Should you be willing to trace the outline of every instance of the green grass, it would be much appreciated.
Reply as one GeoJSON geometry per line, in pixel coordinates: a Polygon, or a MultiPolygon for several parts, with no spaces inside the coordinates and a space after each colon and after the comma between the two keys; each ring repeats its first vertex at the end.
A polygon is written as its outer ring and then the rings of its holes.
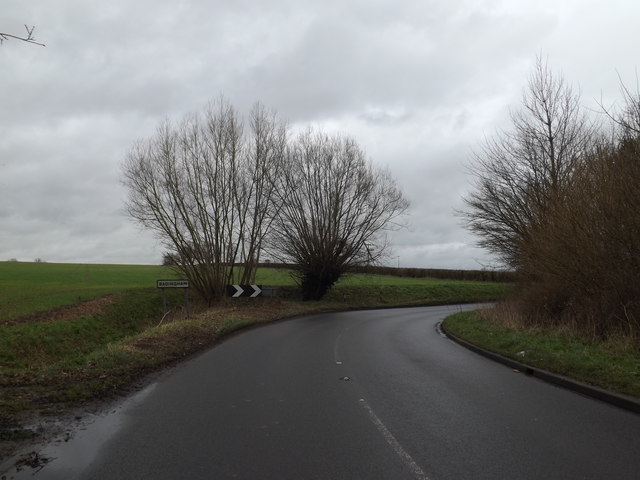
{"type": "MultiPolygon", "coordinates": [[[[64,305],[70,305],[104,295],[140,288],[154,288],[157,279],[177,278],[171,267],[158,266],[38,263],[20,262],[0,262],[0,322],[21,316],[47,310],[64,305]]],[[[485,282],[477,282],[389,276],[383,275],[355,274],[346,276],[337,283],[334,290],[353,299],[362,293],[354,294],[356,288],[359,293],[363,288],[371,291],[364,295],[380,297],[380,292],[370,293],[381,287],[390,299],[384,303],[407,302],[422,298],[429,298],[435,301],[460,301],[460,291],[463,296],[472,291],[477,293],[481,299],[493,299],[505,292],[505,284],[485,282]]],[[[295,286],[294,280],[287,269],[259,268],[256,277],[256,283],[266,286],[295,286]]]]}
{"type": "MultiPolygon", "coordinates": [[[[413,286],[418,285],[427,286],[431,286],[447,284],[464,285],[468,286],[471,285],[490,283],[490,282],[447,280],[425,277],[402,277],[390,275],[370,274],[357,273],[353,274],[347,274],[340,278],[335,286],[340,287],[368,287],[391,286],[413,286]]],[[[265,268],[261,268],[257,270],[256,283],[266,286],[291,286],[295,285],[295,280],[291,275],[292,271],[287,269],[265,268]]]]}
{"type": "Polygon", "coordinates": [[[452,334],[485,349],[519,361],[530,366],[560,374],[591,385],[640,398],[640,353],[631,342],[624,339],[616,339],[605,342],[599,342],[563,332],[554,331],[524,330],[509,328],[496,324],[477,312],[462,312],[447,318],[444,322],[445,329],[452,334]]]}
{"type": "Polygon", "coordinates": [[[406,306],[415,305],[478,302],[492,301],[503,297],[509,289],[510,285],[497,283],[431,279],[404,279],[411,281],[404,282],[396,277],[392,277],[388,279],[376,279],[377,283],[367,284],[366,279],[355,277],[345,282],[337,284],[327,295],[326,300],[347,303],[353,307],[380,306],[406,306]]]}
{"type": "Polygon", "coordinates": [[[135,288],[154,287],[157,279],[175,277],[172,271],[169,267],[155,266],[37,263],[17,262],[0,262],[0,322],[21,316],[47,310],[64,305],[69,305],[93,298],[135,288]]]}
{"type": "Polygon", "coordinates": [[[413,286],[417,285],[428,286],[433,286],[446,284],[467,285],[471,285],[479,283],[479,282],[452,280],[447,280],[425,277],[401,277],[388,275],[370,274],[349,274],[341,278],[337,285],[340,286],[366,286],[370,287],[381,286],[413,286]]]}
{"type": "Polygon", "coordinates": [[[121,293],[118,301],[107,307],[103,313],[92,315],[82,315],[77,318],[51,322],[28,322],[0,327],[0,372],[9,373],[29,370],[33,371],[54,366],[61,362],[70,365],[81,364],[87,354],[110,343],[140,332],[162,315],[162,302],[159,294],[155,290],[141,289],[121,293]]]}

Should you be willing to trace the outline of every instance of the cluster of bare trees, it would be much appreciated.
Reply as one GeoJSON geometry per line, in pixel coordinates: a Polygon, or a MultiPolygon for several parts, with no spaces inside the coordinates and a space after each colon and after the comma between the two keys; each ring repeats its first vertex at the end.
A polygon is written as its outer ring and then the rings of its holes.
{"type": "Polygon", "coordinates": [[[561,77],[553,74],[539,58],[524,94],[522,108],[512,114],[513,129],[487,141],[475,156],[476,189],[466,198],[467,209],[463,212],[468,228],[480,237],[479,243],[493,252],[507,265],[518,272],[520,287],[515,301],[522,320],[537,323],[568,325],[601,337],[613,334],[630,334],[640,339],[640,215],[640,102],[640,97],[622,86],[625,107],[617,113],[603,112],[610,121],[597,124],[589,120],[580,105],[580,98],[561,77]]]}
{"type": "Polygon", "coordinates": [[[226,101],[209,104],[203,114],[190,115],[177,124],[166,120],[152,138],[139,142],[132,148],[124,165],[124,181],[129,193],[127,205],[129,215],[156,233],[172,253],[174,262],[209,303],[224,294],[226,285],[235,281],[252,283],[268,225],[267,216],[274,207],[271,182],[285,149],[285,126],[259,105],[251,111],[248,133],[236,111],[226,101]]]}
{"type": "Polygon", "coordinates": [[[261,254],[267,250],[275,258],[296,265],[304,299],[319,299],[349,267],[377,260],[385,248],[380,233],[393,226],[392,220],[405,211],[407,204],[388,173],[376,170],[365,159],[364,154],[353,140],[308,131],[293,140],[289,140],[286,125],[259,104],[252,110],[246,127],[234,108],[223,99],[209,105],[203,114],[192,115],[177,123],[165,121],[152,138],[137,143],[131,150],[123,168],[123,181],[129,193],[127,208],[133,218],[156,233],[170,251],[171,259],[205,299],[211,302],[223,295],[227,283],[253,283],[261,254]]]}

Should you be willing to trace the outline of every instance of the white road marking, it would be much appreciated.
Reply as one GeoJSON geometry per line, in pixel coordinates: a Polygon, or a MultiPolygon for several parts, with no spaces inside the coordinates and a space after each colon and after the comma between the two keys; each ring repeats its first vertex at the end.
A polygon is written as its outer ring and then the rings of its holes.
{"type": "Polygon", "coordinates": [[[337,365],[341,365],[342,361],[339,355],[339,344],[341,339],[344,332],[344,331],[339,334],[334,343],[334,360],[337,365]]]}
{"type": "Polygon", "coordinates": [[[425,473],[402,446],[374,412],[364,399],[360,399],[360,402],[367,412],[372,422],[395,452],[404,462],[417,480],[429,480],[429,477],[425,473]]]}

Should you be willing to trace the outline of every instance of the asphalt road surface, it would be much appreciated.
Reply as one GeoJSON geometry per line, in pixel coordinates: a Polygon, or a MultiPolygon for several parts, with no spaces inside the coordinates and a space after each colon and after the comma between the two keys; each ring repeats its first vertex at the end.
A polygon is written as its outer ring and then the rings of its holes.
{"type": "Polygon", "coordinates": [[[81,433],[65,445],[66,451],[39,472],[35,478],[124,479],[427,479],[640,479],[640,416],[526,376],[469,351],[440,335],[435,327],[440,320],[464,307],[429,307],[325,314],[305,317],[256,328],[234,336],[200,356],[174,369],[112,416],[102,428],[103,445],[93,454],[81,450],[93,441],[81,433]]]}

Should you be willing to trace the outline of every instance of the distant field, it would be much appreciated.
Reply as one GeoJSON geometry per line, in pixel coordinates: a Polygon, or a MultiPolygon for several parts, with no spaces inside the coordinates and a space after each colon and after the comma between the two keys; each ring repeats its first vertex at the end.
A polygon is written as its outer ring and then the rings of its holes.
{"type": "Polygon", "coordinates": [[[173,277],[171,269],[160,266],[118,265],[70,264],[12,262],[0,262],[0,321],[65,305],[76,303],[93,298],[130,289],[155,286],[156,279],[173,277]]]}
{"type": "MultiPolygon", "coordinates": [[[[134,289],[155,288],[156,280],[176,278],[172,268],[163,266],[42,263],[19,262],[0,262],[0,322],[21,316],[79,302],[106,295],[134,289]]],[[[334,290],[347,292],[356,287],[404,287],[403,292],[414,295],[419,292],[410,292],[416,288],[443,289],[454,287],[478,287],[482,282],[458,281],[365,274],[355,274],[344,277],[334,290]]],[[[256,283],[271,286],[293,286],[294,282],[287,269],[260,268],[257,274],[256,283]]],[[[492,289],[498,285],[489,285],[492,289]]]]}

